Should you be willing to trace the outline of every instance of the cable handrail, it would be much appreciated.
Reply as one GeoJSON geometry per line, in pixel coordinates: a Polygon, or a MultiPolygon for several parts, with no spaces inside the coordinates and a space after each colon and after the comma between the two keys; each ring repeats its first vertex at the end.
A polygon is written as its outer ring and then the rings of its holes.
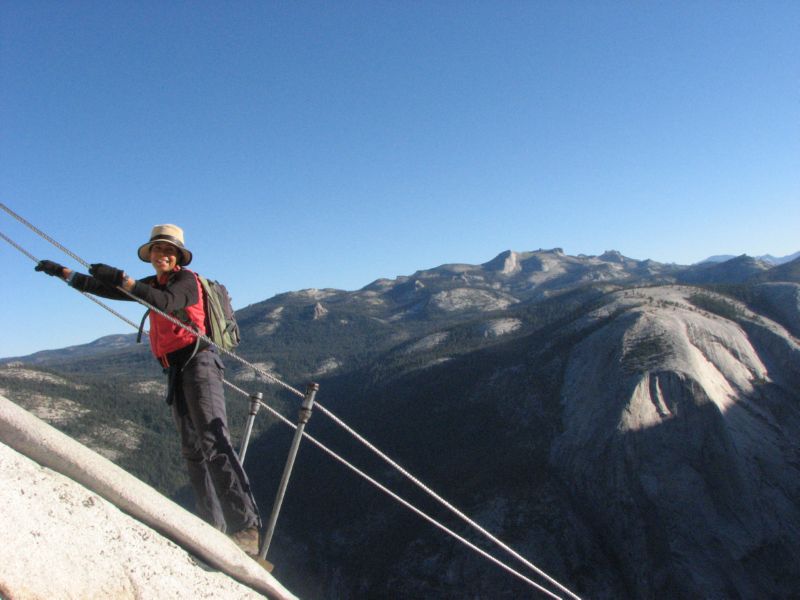
{"type": "MultiPolygon", "coordinates": [[[[329,448],[324,444],[304,431],[303,436],[325,453],[419,516],[458,541],[464,544],[511,574],[552,598],[560,599],[561,598],[518,572],[476,545],[442,524],[426,513],[419,509],[329,448]]],[[[297,425],[260,399],[258,403],[279,420],[293,429],[297,429],[297,425]]],[[[103,308],[122,319],[133,327],[138,329],[137,325],[115,311],[110,307],[86,293],[80,292],[85,296],[92,300],[103,308]]],[[[238,393],[248,398],[252,397],[248,392],[223,378],[223,383],[238,393]]],[[[0,232],[2,238],[36,262],[39,261],[4,234],[0,232]]]]}
{"type": "MultiPolygon", "coordinates": [[[[344,466],[419,516],[458,541],[464,544],[511,574],[552,598],[561,599],[560,597],[526,577],[476,545],[437,521],[432,517],[409,502],[339,455],[307,432],[303,432],[303,437],[344,466]]],[[[297,425],[259,399],[258,403],[274,416],[293,429],[297,429],[297,425]]],[[[241,394],[249,397],[248,393],[234,384],[225,381],[226,385],[241,394]]]]}
{"type": "MultiPolygon", "coordinates": [[[[163,317],[175,325],[198,337],[204,342],[215,347],[223,353],[253,369],[268,380],[284,388],[302,398],[305,394],[265,370],[250,363],[229,350],[219,346],[208,336],[193,329],[176,318],[135,295],[121,286],[115,286],[116,289],[131,299],[163,317]]],[[[10,209],[4,204],[0,202],[0,207],[14,218],[73,259],[87,269],[91,267],[89,263],[51,237],[31,223],[10,209]]]]}
{"type": "MultiPolygon", "coordinates": [[[[317,400],[316,405],[327,417],[424,492],[485,537],[490,540],[548,582],[575,600],[581,600],[578,596],[546,573],[449,502],[370,442],[317,400]]],[[[184,323],[133,294],[119,285],[115,288],[132,300],[144,306],[176,325],[186,330],[231,358],[252,369],[268,381],[281,387],[301,398],[305,396],[302,392],[260,367],[239,356],[235,353],[218,345],[209,337],[190,328],[184,323]]],[[[90,264],[5,205],[0,202],[0,207],[13,218],[88,269],[90,264]]],[[[449,530],[411,505],[367,475],[363,474],[354,467],[314,440],[304,431],[303,436],[341,462],[418,514],[438,527],[448,532],[449,530]]],[[[483,551],[453,532],[452,535],[472,548],[547,594],[551,593],[483,551]]],[[[77,289],[83,295],[137,329],[139,326],[87,293],[77,289]]],[[[5,235],[0,232],[3,239],[34,261],[38,263],[37,259],[5,235]]],[[[225,384],[248,396],[247,392],[238,388],[229,382],[223,380],[225,384]]],[[[259,401],[261,405],[267,407],[270,413],[279,414],[263,402],[259,401]]],[[[281,415],[280,419],[290,423],[292,427],[297,427],[281,415]]]]}
{"type": "MultiPolygon", "coordinates": [[[[138,325],[120,313],[105,304],[90,294],[77,289],[75,290],[91,301],[105,309],[118,318],[133,326],[134,328],[138,329],[138,325]]],[[[33,255],[20,246],[7,236],[0,231],[0,237],[1,237],[12,246],[24,254],[35,262],[40,262],[33,255]]]]}

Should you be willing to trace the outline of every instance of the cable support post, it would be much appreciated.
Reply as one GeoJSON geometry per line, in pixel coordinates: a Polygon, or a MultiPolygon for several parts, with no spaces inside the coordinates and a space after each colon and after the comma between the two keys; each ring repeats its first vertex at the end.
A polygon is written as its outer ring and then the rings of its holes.
{"type": "Polygon", "coordinates": [[[304,425],[307,424],[311,416],[316,393],[319,389],[319,383],[309,383],[298,415],[298,422],[304,425]]]}
{"type": "Polygon", "coordinates": [[[259,411],[263,395],[261,392],[256,392],[250,395],[251,402],[249,415],[255,417],[259,411]]]}
{"type": "Polygon", "coordinates": [[[255,418],[261,406],[263,395],[261,392],[256,392],[249,395],[250,403],[249,414],[246,423],[245,430],[240,448],[239,457],[242,464],[244,463],[245,458],[250,439],[255,418]]]}
{"type": "Polygon", "coordinates": [[[268,525],[263,537],[259,553],[260,559],[265,560],[269,549],[289,481],[304,432],[305,426],[310,418],[316,394],[319,389],[319,383],[309,383],[298,415],[298,422],[287,459],[268,525]]]}

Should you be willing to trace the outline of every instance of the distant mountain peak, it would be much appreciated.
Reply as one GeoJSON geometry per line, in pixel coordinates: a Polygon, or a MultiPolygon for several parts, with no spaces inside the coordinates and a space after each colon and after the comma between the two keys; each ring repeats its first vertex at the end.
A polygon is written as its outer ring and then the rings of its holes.
{"type": "Polygon", "coordinates": [[[598,258],[604,261],[609,262],[623,263],[625,261],[625,257],[618,251],[614,250],[608,250],[598,257],[598,258]]]}
{"type": "MultiPolygon", "coordinates": [[[[796,252],[792,254],[780,257],[777,257],[770,254],[753,257],[751,257],[773,266],[787,263],[800,258],[800,252],[796,252]]],[[[718,263],[726,262],[736,258],[740,258],[748,256],[747,254],[743,254],[739,255],[713,255],[695,264],[718,263]]]]}
{"type": "Polygon", "coordinates": [[[520,263],[520,254],[511,250],[506,250],[490,261],[484,264],[484,266],[487,270],[496,271],[504,275],[512,275],[521,271],[522,267],[520,263]]]}

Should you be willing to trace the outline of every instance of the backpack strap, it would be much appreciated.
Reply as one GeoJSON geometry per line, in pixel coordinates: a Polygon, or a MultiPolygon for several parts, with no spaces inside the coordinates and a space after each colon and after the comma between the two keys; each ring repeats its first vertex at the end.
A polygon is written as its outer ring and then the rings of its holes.
{"type": "Polygon", "coordinates": [[[137,344],[142,342],[141,341],[145,321],[150,313],[150,309],[147,309],[142,317],[138,331],[137,340],[137,344]]]}
{"type": "Polygon", "coordinates": [[[201,338],[198,336],[194,345],[194,348],[190,357],[186,360],[181,369],[181,373],[185,369],[188,364],[192,361],[197,354],[200,349],[201,343],[201,338]]]}

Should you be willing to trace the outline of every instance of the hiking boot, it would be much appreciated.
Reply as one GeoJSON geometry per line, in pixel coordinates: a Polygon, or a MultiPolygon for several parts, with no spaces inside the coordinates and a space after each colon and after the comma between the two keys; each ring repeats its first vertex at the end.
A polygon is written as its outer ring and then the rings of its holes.
{"type": "Polygon", "coordinates": [[[259,529],[255,526],[243,529],[228,536],[242,550],[250,556],[257,556],[259,553],[259,529]]]}
{"type": "Polygon", "coordinates": [[[263,559],[259,556],[253,556],[252,558],[263,568],[268,572],[272,573],[274,566],[273,564],[265,559],[263,559]]]}

